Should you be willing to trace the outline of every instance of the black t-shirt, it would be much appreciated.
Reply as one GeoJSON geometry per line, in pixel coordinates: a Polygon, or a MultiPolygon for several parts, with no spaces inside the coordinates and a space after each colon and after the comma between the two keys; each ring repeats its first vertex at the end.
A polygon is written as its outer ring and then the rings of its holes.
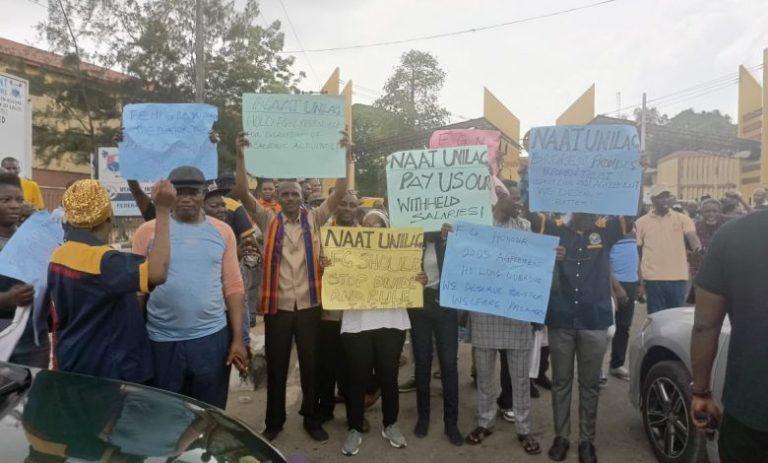
{"type": "Polygon", "coordinates": [[[768,380],[768,211],[760,211],[732,221],[722,226],[715,235],[696,279],[696,285],[707,291],[725,297],[731,329],[723,403],[727,412],[746,426],[763,432],[768,431],[768,396],[765,391],[768,380]]]}

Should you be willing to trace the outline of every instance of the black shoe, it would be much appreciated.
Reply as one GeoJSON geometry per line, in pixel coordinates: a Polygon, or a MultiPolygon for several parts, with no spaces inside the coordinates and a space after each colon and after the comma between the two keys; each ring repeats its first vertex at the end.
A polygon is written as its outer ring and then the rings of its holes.
{"type": "Polygon", "coordinates": [[[554,461],[562,461],[566,459],[568,453],[569,447],[569,441],[563,437],[557,436],[554,440],[552,445],[548,453],[550,459],[554,461]]]}
{"type": "Polygon", "coordinates": [[[580,463],[597,463],[597,459],[596,452],[595,448],[593,444],[587,441],[582,441],[579,445],[579,459],[580,463]]]}
{"type": "Polygon", "coordinates": [[[419,438],[423,438],[428,435],[429,423],[429,418],[419,418],[414,428],[414,435],[419,438]]]}
{"type": "Polygon", "coordinates": [[[534,380],[535,384],[541,387],[546,390],[551,390],[552,388],[552,383],[550,379],[545,375],[547,374],[543,374],[534,380]]]}
{"type": "Polygon", "coordinates": [[[536,387],[533,380],[531,380],[530,385],[530,394],[531,398],[539,398],[540,396],[540,391],[536,387]]]}
{"type": "Polygon", "coordinates": [[[324,442],[329,440],[329,434],[320,426],[310,428],[305,426],[305,430],[310,437],[314,440],[318,442],[324,442]]]}
{"type": "Polygon", "coordinates": [[[281,431],[282,430],[270,429],[266,429],[262,432],[262,436],[267,440],[271,442],[272,441],[278,436],[281,431]]]}
{"type": "Polygon", "coordinates": [[[464,440],[463,436],[456,425],[452,425],[454,426],[449,426],[445,428],[445,433],[451,443],[455,446],[463,446],[464,440]]]}

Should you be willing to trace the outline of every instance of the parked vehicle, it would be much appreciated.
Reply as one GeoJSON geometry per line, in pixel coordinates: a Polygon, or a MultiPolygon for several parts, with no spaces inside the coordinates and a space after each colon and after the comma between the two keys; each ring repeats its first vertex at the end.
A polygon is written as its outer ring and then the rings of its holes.
{"type": "Polygon", "coordinates": [[[100,461],[114,463],[164,463],[169,461],[200,462],[229,462],[244,463],[267,462],[281,463],[286,461],[280,452],[243,423],[219,409],[182,396],[148,387],[76,374],[27,368],[0,361],[0,447],[3,461],[37,463],[76,461],[100,461]]]}
{"type": "MultiPolygon", "coordinates": [[[[695,309],[688,307],[661,311],[648,316],[639,335],[630,344],[630,401],[641,412],[645,432],[653,451],[660,463],[718,463],[716,441],[712,436],[708,437],[694,427],[690,411],[692,374],[691,366],[690,345],[695,309]]],[[[719,403],[722,396],[730,331],[730,324],[726,318],[721,334],[718,354],[714,364],[712,386],[713,395],[719,403]]]]}

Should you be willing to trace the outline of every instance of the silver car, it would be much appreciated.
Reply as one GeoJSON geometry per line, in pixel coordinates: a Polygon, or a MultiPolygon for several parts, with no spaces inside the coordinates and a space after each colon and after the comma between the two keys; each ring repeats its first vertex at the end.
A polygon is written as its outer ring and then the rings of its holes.
{"type": "MultiPolygon", "coordinates": [[[[642,414],[644,429],[652,449],[660,463],[698,463],[702,462],[719,463],[715,439],[709,439],[694,427],[690,413],[690,385],[692,381],[690,347],[691,336],[694,319],[694,308],[688,307],[662,311],[648,316],[639,334],[630,344],[630,400],[642,414]]],[[[712,387],[714,397],[720,403],[725,375],[730,327],[727,317],[721,333],[718,354],[715,360],[712,387]]]]}

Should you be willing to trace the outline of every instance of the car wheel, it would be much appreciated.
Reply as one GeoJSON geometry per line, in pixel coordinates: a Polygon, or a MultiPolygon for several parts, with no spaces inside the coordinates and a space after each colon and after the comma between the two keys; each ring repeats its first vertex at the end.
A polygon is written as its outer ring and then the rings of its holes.
{"type": "Polygon", "coordinates": [[[707,463],[705,438],[693,425],[689,410],[691,398],[689,387],[691,377],[683,363],[679,361],[662,361],[653,366],[648,373],[642,386],[644,429],[653,451],[660,463],[707,463]]]}

